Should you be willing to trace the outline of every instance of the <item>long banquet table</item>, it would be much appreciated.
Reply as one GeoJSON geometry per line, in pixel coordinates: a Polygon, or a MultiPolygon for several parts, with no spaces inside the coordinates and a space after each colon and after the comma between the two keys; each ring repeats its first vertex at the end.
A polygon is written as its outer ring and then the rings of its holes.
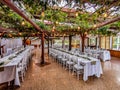
{"type": "Polygon", "coordinates": [[[9,82],[13,80],[14,80],[14,85],[16,85],[20,86],[19,72],[18,71],[17,65],[26,57],[28,57],[28,53],[30,56],[31,52],[31,48],[29,47],[25,49],[22,49],[19,53],[18,51],[13,53],[14,54],[11,54],[5,57],[0,59],[0,85],[2,83],[9,82]]]}
{"type": "Polygon", "coordinates": [[[86,49],[84,50],[88,53],[95,54],[99,54],[101,60],[104,61],[111,60],[111,58],[110,51],[106,50],[94,49],[86,49]]]}
{"type": "Polygon", "coordinates": [[[50,53],[54,54],[55,56],[59,56],[65,54],[67,55],[70,54],[69,56],[72,58],[73,57],[77,57],[78,59],[77,65],[78,64],[83,63],[84,65],[84,71],[83,76],[83,80],[86,81],[88,80],[88,76],[93,76],[94,75],[99,78],[101,74],[103,74],[102,68],[100,60],[89,56],[89,57],[85,55],[78,54],[76,55],[75,53],[68,51],[57,49],[55,49],[51,48],[50,51],[50,53]]]}
{"type": "Polygon", "coordinates": [[[78,63],[83,63],[84,65],[85,63],[84,68],[83,80],[86,81],[88,80],[88,76],[93,76],[94,75],[99,78],[101,74],[103,74],[102,68],[100,60],[90,57],[89,56],[89,61],[88,59],[80,58],[78,59],[78,63]]]}

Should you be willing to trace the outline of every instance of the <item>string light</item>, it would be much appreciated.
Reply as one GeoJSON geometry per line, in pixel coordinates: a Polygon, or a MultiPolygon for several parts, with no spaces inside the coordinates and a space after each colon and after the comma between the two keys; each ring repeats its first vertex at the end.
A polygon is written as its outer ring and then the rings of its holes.
{"type": "Polygon", "coordinates": [[[72,28],[73,28],[72,24],[71,27],[72,28]]]}
{"type": "Polygon", "coordinates": [[[85,35],[87,35],[87,32],[85,32],[85,35]]]}
{"type": "Polygon", "coordinates": [[[94,27],[95,28],[96,28],[96,24],[92,26],[94,27]]]}
{"type": "Polygon", "coordinates": [[[57,22],[56,20],[56,24],[59,24],[58,20],[57,22]]]}
{"type": "Polygon", "coordinates": [[[44,12],[41,13],[42,17],[46,16],[45,15],[44,12]]]}
{"type": "Polygon", "coordinates": [[[105,18],[108,16],[107,13],[104,13],[103,16],[105,18]]]}
{"type": "Polygon", "coordinates": [[[80,30],[80,27],[78,25],[78,30],[80,30]]]}
{"type": "Polygon", "coordinates": [[[12,35],[10,34],[7,36],[12,37],[12,35]]]}
{"type": "Polygon", "coordinates": [[[19,33],[19,35],[22,35],[22,33],[19,33]]]}
{"type": "Polygon", "coordinates": [[[24,25],[25,25],[25,22],[23,20],[21,24],[24,25]]]}
{"type": "Polygon", "coordinates": [[[55,26],[53,26],[53,29],[55,29],[55,26]]]}
{"type": "Polygon", "coordinates": [[[78,12],[76,12],[75,16],[77,17],[78,16],[78,12]]]}
{"type": "Polygon", "coordinates": [[[52,32],[54,32],[54,29],[52,29],[52,32]]]}

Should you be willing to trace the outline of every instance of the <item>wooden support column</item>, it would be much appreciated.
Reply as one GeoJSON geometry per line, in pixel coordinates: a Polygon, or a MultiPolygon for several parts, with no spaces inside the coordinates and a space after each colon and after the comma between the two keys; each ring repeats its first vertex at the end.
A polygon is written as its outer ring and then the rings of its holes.
{"type": "Polygon", "coordinates": [[[98,44],[97,43],[97,36],[96,39],[96,49],[98,44]]]}
{"type": "Polygon", "coordinates": [[[89,48],[89,36],[87,39],[87,45],[89,48]]]}
{"type": "Polygon", "coordinates": [[[41,47],[42,45],[41,51],[42,49],[41,53],[42,51],[41,56],[41,60],[40,64],[44,64],[45,63],[44,58],[44,33],[42,33],[41,42],[41,47]]]}
{"type": "Polygon", "coordinates": [[[99,48],[101,48],[101,36],[99,36],[99,48]]]}
{"type": "Polygon", "coordinates": [[[23,37],[23,41],[24,49],[26,46],[26,39],[27,38],[23,37]]]}
{"type": "Polygon", "coordinates": [[[85,34],[83,32],[81,35],[80,33],[81,39],[82,49],[81,47],[82,52],[84,52],[85,40],[85,34]]]}
{"type": "Polygon", "coordinates": [[[72,35],[70,35],[69,38],[69,52],[72,48],[72,44],[71,46],[72,42],[72,35]]]}
{"type": "Polygon", "coordinates": [[[49,54],[49,36],[48,38],[48,56],[49,54]]]}
{"type": "Polygon", "coordinates": [[[85,41],[85,37],[83,35],[82,37],[82,52],[84,52],[85,41]]]}
{"type": "Polygon", "coordinates": [[[52,38],[51,40],[51,49],[52,47],[52,38]]]}
{"type": "Polygon", "coordinates": [[[0,39],[0,56],[2,54],[1,51],[1,36],[0,39]]]}
{"type": "Polygon", "coordinates": [[[64,45],[65,40],[65,36],[63,36],[62,43],[62,48],[64,48],[64,47],[65,43],[64,45]]]}

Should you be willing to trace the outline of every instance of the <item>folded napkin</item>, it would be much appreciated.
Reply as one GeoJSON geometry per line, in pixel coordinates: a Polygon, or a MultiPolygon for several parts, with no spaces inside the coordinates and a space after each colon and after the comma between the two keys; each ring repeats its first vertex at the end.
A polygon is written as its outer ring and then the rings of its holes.
{"type": "Polygon", "coordinates": [[[7,59],[11,60],[17,56],[15,55],[16,56],[12,56],[7,59]]]}
{"type": "Polygon", "coordinates": [[[91,65],[96,65],[96,61],[91,61],[91,65]]]}
{"type": "Polygon", "coordinates": [[[2,66],[4,63],[5,62],[0,62],[0,66],[2,66]]]}
{"type": "Polygon", "coordinates": [[[16,55],[18,55],[24,51],[26,49],[22,50],[21,50],[16,53],[16,55]]]}
{"type": "Polygon", "coordinates": [[[85,66],[85,63],[84,62],[80,62],[80,65],[85,66]]]}

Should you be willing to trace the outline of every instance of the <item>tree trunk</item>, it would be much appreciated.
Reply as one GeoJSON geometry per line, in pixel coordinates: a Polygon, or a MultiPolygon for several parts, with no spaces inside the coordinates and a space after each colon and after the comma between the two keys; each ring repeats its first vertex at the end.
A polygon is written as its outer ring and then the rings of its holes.
{"type": "Polygon", "coordinates": [[[23,36],[23,41],[24,49],[26,47],[26,43],[24,42],[26,42],[26,38],[24,37],[23,36]]]}
{"type": "Polygon", "coordinates": [[[98,44],[97,43],[98,40],[96,36],[96,49],[98,44]]]}
{"type": "Polygon", "coordinates": [[[83,36],[81,36],[82,44],[82,52],[84,52],[85,41],[85,37],[83,36]]]}
{"type": "Polygon", "coordinates": [[[44,33],[42,33],[41,44],[42,48],[41,51],[42,49],[41,59],[41,63],[39,64],[44,64],[45,63],[44,58],[44,33]]]}
{"type": "Polygon", "coordinates": [[[89,38],[87,38],[87,45],[89,48],[90,43],[89,45],[89,38]]]}
{"type": "Polygon", "coordinates": [[[69,52],[72,48],[72,44],[71,46],[72,42],[72,36],[70,34],[69,39],[69,52]]]}
{"type": "Polygon", "coordinates": [[[0,56],[2,54],[1,51],[1,40],[2,40],[0,36],[0,56]]]}
{"type": "Polygon", "coordinates": [[[51,40],[51,49],[52,47],[52,38],[51,40]]]}
{"type": "Polygon", "coordinates": [[[49,54],[49,36],[48,38],[48,56],[49,54]]]}
{"type": "Polygon", "coordinates": [[[99,48],[101,48],[101,36],[99,36],[99,48]]]}
{"type": "Polygon", "coordinates": [[[62,45],[62,47],[63,49],[65,44],[64,43],[65,40],[65,36],[63,36],[62,45]]]}

